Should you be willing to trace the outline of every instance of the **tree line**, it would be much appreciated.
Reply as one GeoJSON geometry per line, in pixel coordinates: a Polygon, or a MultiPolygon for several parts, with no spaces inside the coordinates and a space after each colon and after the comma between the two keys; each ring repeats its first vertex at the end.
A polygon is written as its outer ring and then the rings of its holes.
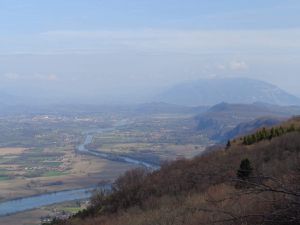
{"type": "Polygon", "coordinates": [[[299,132],[300,132],[300,128],[296,128],[294,124],[291,124],[290,126],[286,128],[282,127],[282,126],[269,129],[264,128],[261,130],[260,130],[253,134],[245,136],[242,138],[244,146],[245,145],[251,145],[258,142],[265,140],[272,140],[273,138],[281,136],[285,134],[298,131],[299,132]]]}

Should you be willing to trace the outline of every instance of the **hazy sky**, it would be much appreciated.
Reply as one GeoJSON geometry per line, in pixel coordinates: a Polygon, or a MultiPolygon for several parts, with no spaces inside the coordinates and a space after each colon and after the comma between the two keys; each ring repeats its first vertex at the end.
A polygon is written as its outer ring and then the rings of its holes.
{"type": "Polygon", "coordinates": [[[0,90],[18,95],[31,95],[41,92],[40,96],[59,97],[87,97],[104,101],[128,99],[139,100],[168,86],[187,80],[217,77],[248,77],[266,80],[300,96],[300,0],[147,0],[0,0],[0,90]]]}

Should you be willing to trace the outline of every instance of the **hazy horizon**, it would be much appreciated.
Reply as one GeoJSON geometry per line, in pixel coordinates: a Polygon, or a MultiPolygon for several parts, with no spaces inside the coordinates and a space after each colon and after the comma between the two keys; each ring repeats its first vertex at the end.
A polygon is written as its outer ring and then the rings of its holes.
{"type": "Polygon", "coordinates": [[[266,81],[300,97],[299,83],[300,59],[300,2],[295,0],[237,1],[230,0],[225,2],[192,0],[186,1],[130,0],[126,1],[116,0],[104,1],[92,0],[84,1],[80,0],[70,1],[5,0],[0,2],[0,24],[2,28],[0,32],[0,92],[26,97],[38,96],[51,100],[84,100],[108,102],[141,102],[170,86],[186,81],[217,77],[244,77],[266,81]]]}

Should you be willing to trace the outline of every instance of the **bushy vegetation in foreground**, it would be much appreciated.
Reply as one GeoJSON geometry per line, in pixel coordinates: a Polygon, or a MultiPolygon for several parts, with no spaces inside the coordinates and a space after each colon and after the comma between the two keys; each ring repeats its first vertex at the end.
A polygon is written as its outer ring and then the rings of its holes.
{"type": "Polygon", "coordinates": [[[80,225],[162,225],[168,225],[229,224],[244,224],[281,225],[300,224],[300,133],[296,131],[286,133],[267,141],[262,141],[249,146],[238,144],[232,144],[224,150],[220,149],[204,156],[195,158],[191,160],[179,160],[175,162],[163,165],[161,169],[152,173],[143,169],[137,169],[126,173],[117,180],[110,192],[100,190],[92,197],[90,207],[86,210],[80,212],[73,217],[66,221],[54,221],[53,224],[80,225]]]}

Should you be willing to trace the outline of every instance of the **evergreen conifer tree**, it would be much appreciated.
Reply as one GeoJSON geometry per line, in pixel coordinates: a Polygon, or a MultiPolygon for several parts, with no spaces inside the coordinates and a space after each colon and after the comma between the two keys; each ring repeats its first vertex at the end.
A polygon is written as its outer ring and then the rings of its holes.
{"type": "Polygon", "coordinates": [[[249,178],[252,173],[253,169],[249,160],[249,159],[246,158],[241,161],[240,167],[237,172],[237,177],[240,179],[244,180],[249,178]]]}

